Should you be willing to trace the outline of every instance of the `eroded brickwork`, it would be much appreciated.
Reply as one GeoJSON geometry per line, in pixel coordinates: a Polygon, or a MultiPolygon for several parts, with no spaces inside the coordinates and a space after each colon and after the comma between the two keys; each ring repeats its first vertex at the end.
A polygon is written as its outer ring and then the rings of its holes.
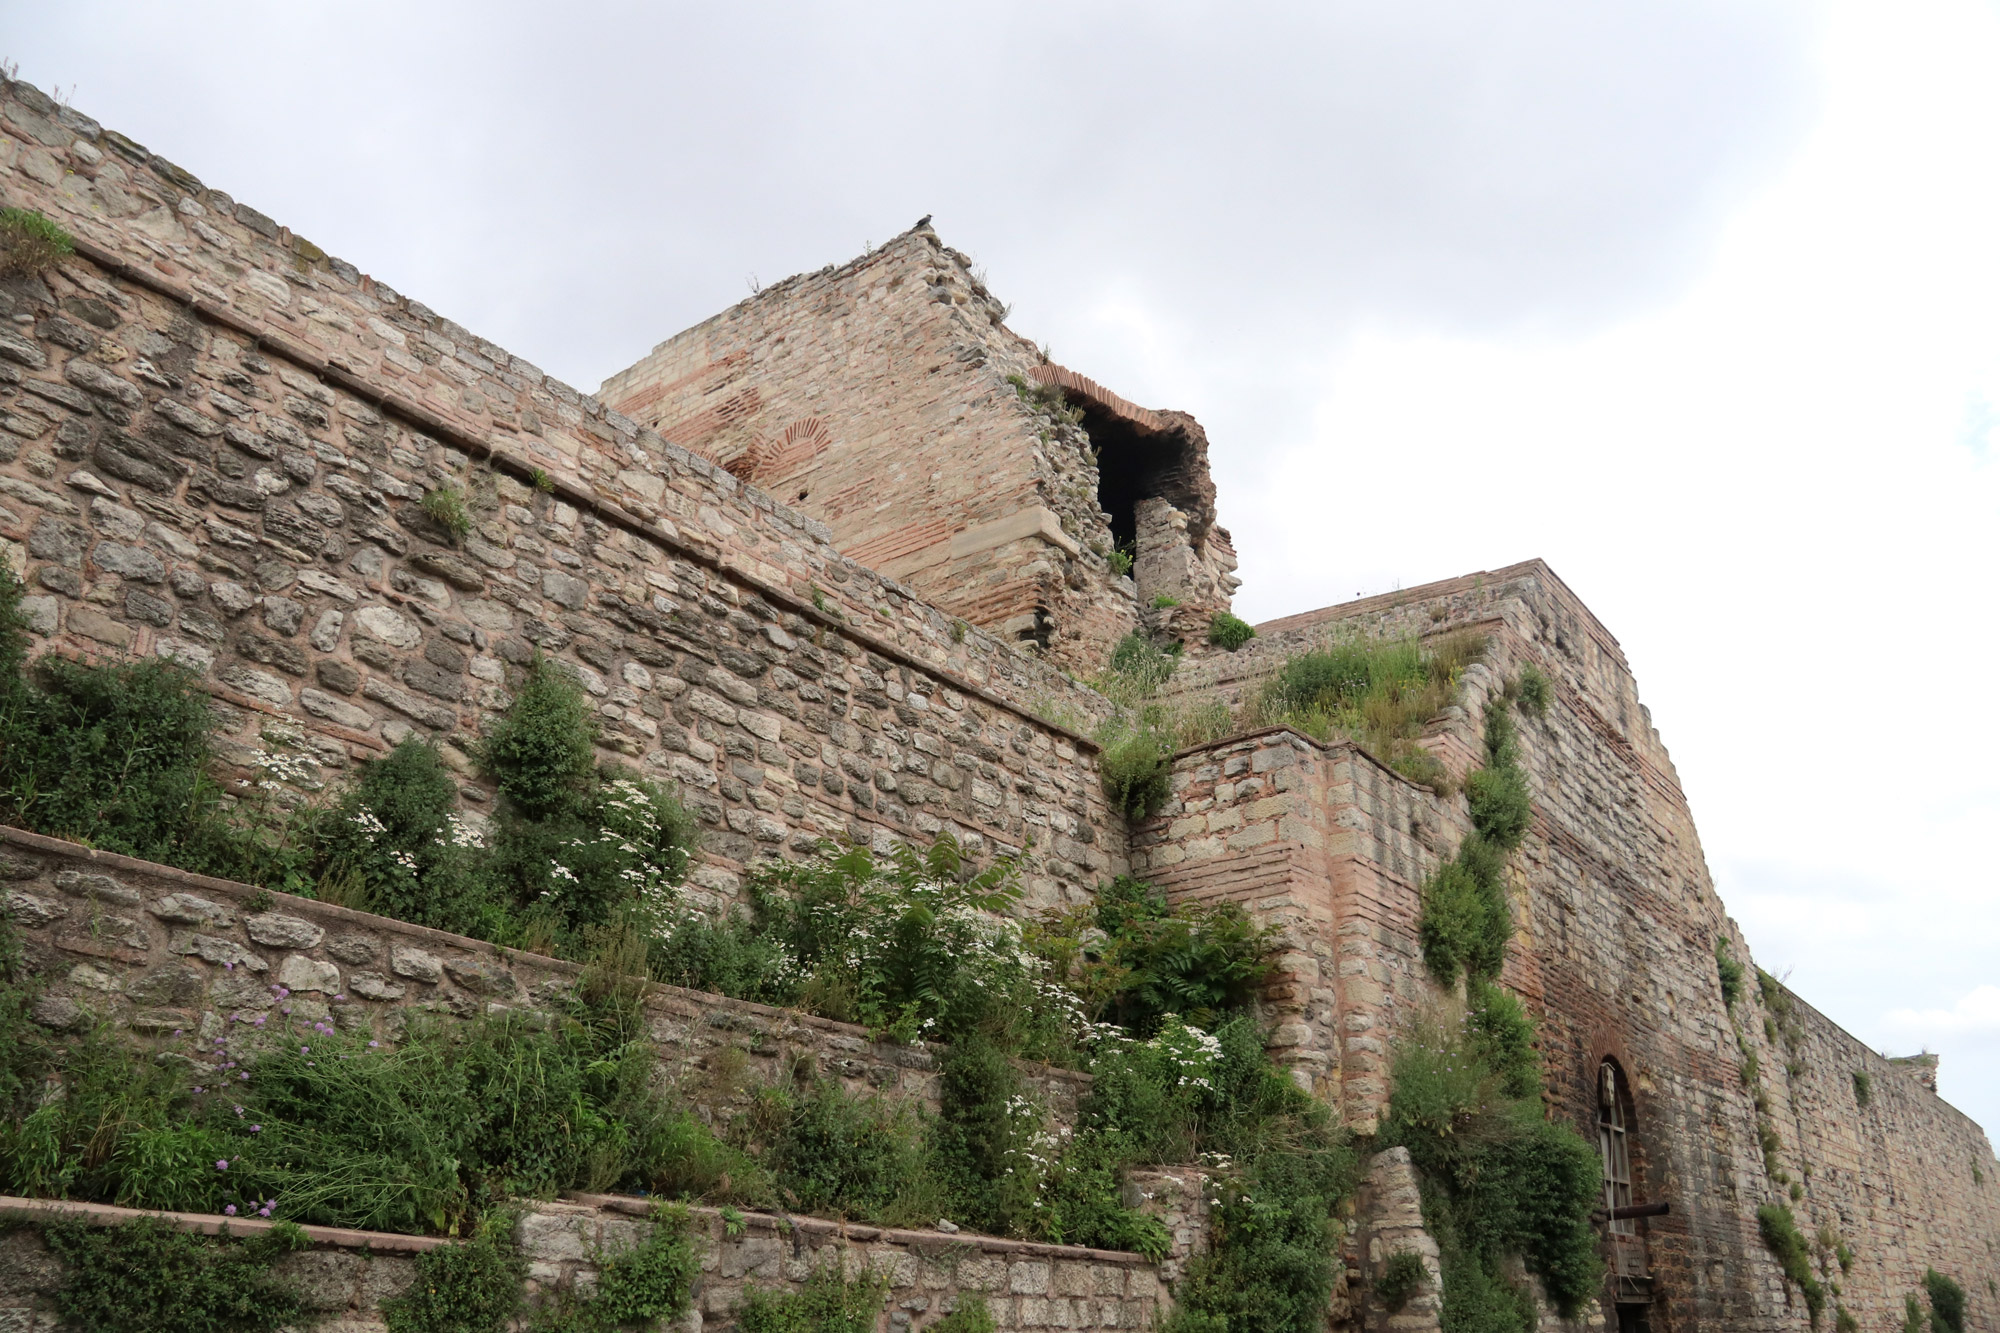
{"type": "Polygon", "coordinates": [[[1227,608],[1235,563],[1226,532],[1216,526],[1204,435],[1190,417],[1142,410],[1057,367],[1002,323],[1005,312],[963,256],[923,224],[851,263],[788,279],[666,342],[601,386],[602,400],[825,523],[840,551],[907,583],[926,600],[1010,641],[1034,645],[1071,666],[1095,669],[1114,640],[1133,629],[1158,593],[1179,598],[1204,632],[1209,611],[1227,608]],[[1086,415],[1079,426],[1031,392],[1044,382],[1062,390],[1086,415]],[[1122,544],[1139,562],[1132,579],[1113,574],[1109,557],[1122,544]]]}

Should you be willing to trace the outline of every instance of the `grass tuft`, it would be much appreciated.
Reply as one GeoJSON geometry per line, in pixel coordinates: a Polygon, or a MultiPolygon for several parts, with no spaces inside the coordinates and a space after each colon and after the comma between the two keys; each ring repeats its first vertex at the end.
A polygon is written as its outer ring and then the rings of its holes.
{"type": "Polygon", "coordinates": [[[74,240],[65,229],[38,211],[10,207],[0,209],[0,277],[32,277],[44,272],[74,252],[74,240]]]}

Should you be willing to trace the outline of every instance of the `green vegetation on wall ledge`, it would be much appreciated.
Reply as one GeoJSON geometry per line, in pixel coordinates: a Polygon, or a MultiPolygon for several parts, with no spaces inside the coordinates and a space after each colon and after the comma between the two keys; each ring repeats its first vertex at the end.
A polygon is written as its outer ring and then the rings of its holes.
{"type": "Polygon", "coordinates": [[[1782,1204],[1773,1203],[1760,1206],[1757,1216],[1762,1239],[1789,1283],[1797,1287],[1807,1306],[1811,1324],[1817,1329],[1824,1309],[1826,1291],[1813,1271],[1808,1243],[1798,1227],[1790,1209],[1782,1204]]]}
{"type": "Polygon", "coordinates": [[[1506,885],[1506,862],[1525,837],[1532,811],[1526,779],[1518,764],[1518,748],[1507,693],[1488,700],[1484,718],[1485,765],[1466,778],[1466,793],[1473,830],[1461,842],[1454,857],[1426,880],[1418,929],[1427,966],[1440,985],[1454,986],[1461,972],[1472,978],[1489,979],[1499,976],[1513,927],[1506,885]]]}
{"type": "Polygon", "coordinates": [[[1342,735],[1356,741],[1410,779],[1444,793],[1451,784],[1442,764],[1418,742],[1426,725],[1456,698],[1463,670],[1484,655],[1485,639],[1478,634],[1452,633],[1432,640],[1344,641],[1290,658],[1247,710],[1246,723],[1252,726],[1286,725],[1323,741],[1342,735]]]}
{"type": "Polygon", "coordinates": [[[1247,622],[1227,611],[1218,611],[1211,618],[1207,631],[1207,641],[1212,645],[1234,652],[1256,636],[1255,628],[1247,622]]]}
{"type": "Polygon", "coordinates": [[[47,270],[74,252],[74,240],[65,229],[38,211],[9,207],[0,209],[0,278],[33,277],[47,270]]]}
{"type": "Polygon", "coordinates": [[[1516,999],[1495,987],[1475,983],[1469,1006],[1447,999],[1419,1020],[1392,1055],[1393,1092],[1380,1137],[1383,1146],[1406,1146],[1419,1176],[1425,1221],[1441,1248],[1443,1329],[1448,1333],[1530,1333],[1538,1326],[1532,1294],[1509,1278],[1515,1258],[1540,1280],[1549,1301],[1563,1317],[1572,1317],[1596,1294],[1601,1268],[1591,1213],[1602,1200],[1597,1151],[1572,1129],[1545,1118],[1531,1025],[1516,999]]]}
{"type": "Polygon", "coordinates": [[[155,1218],[140,1218],[116,1227],[96,1228],[74,1222],[50,1224],[42,1229],[47,1244],[64,1266],[63,1282],[55,1294],[56,1309],[65,1327],[85,1330],[142,1329],[150,1333],[269,1333],[298,1321],[304,1310],[295,1291],[269,1274],[271,1263],[310,1244],[297,1226],[282,1225],[247,1239],[211,1238],[180,1231],[155,1218]]]}

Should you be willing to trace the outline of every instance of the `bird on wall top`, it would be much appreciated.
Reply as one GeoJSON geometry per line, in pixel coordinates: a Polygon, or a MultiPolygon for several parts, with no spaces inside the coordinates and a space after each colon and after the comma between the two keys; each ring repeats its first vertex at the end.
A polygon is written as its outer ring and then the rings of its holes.
{"type": "Polygon", "coordinates": [[[919,230],[928,228],[931,225],[932,215],[928,213],[921,218],[916,223],[913,230],[919,230]]]}

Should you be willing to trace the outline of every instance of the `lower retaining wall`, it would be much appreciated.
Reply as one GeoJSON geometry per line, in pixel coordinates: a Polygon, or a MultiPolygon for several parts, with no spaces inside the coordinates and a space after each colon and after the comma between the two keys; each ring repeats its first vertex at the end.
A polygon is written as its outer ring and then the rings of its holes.
{"type": "MultiPolygon", "coordinates": [[[[888,1281],[877,1333],[911,1333],[950,1313],[963,1293],[984,1296],[1000,1330],[1134,1330],[1160,1327],[1172,1305],[1157,1266],[1135,1254],[1038,1244],[991,1237],[885,1229],[751,1213],[725,1219],[721,1209],[690,1208],[691,1231],[703,1255],[692,1309],[680,1328],[686,1333],[730,1325],[748,1287],[795,1291],[819,1268],[844,1266],[849,1273],[871,1270],[888,1281]]],[[[315,1317],[311,1333],[385,1333],[381,1306],[416,1281],[416,1255],[447,1242],[430,1238],[309,1226],[313,1247],[279,1259],[272,1271],[298,1291],[315,1317]]],[[[598,1256],[618,1252],[642,1241],[650,1225],[648,1201],[617,1196],[573,1195],[560,1202],[530,1204],[517,1223],[515,1238],[530,1266],[524,1293],[531,1301],[561,1289],[591,1290],[598,1256]]],[[[0,1331],[46,1333],[55,1330],[54,1297],[64,1278],[61,1264],[32,1225],[0,1233],[0,1331]]],[[[145,1214],[105,1205],[0,1198],[0,1220],[29,1224],[71,1220],[114,1226],[145,1214]]],[[[248,1236],[272,1224],[206,1215],[157,1213],[181,1230],[248,1236]]]]}
{"type": "MultiPolygon", "coordinates": [[[[253,1054],[257,1042],[318,1022],[392,1041],[413,1013],[466,1019],[511,1010],[535,1011],[558,1003],[582,972],[579,966],[381,917],[90,849],[0,826],[0,906],[16,925],[28,970],[46,983],[33,1015],[45,1027],[65,1031],[107,1021],[140,1039],[185,1045],[229,1034],[234,1050],[253,1054]]],[[[778,1078],[803,1060],[857,1092],[878,1091],[936,1108],[937,1056],[929,1049],[873,1040],[866,1029],[775,1007],[656,985],[645,1001],[663,1073],[698,1108],[726,1113],[749,1085],[778,1078]]],[[[1090,1076],[1040,1065],[1022,1065],[1024,1080],[1054,1125],[1070,1126],[1090,1076]]]]}

